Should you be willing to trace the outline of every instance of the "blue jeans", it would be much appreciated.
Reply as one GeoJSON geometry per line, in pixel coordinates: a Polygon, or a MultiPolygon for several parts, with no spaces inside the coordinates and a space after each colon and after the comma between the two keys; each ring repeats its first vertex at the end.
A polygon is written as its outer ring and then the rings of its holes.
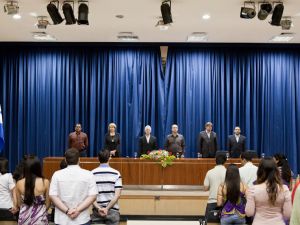
{"type": "MultiPolygon", "coordinates": [[[[92,223],[88,222],[84,224],[80,224],[83,225],[92,225],[90,224],[92,223]]],[[[55,225],[60,225],[58,224],[57,224],[55,225]]]]}
{"type": "Polygon", "coordinates": [[[221,225],[232,225],[230,224],[242,225],[246,223],[246,222],[245,218],[242,218],[235,214],[232,215],[228,216],[226,216],[222,217],[221,220],[221,225]]]}

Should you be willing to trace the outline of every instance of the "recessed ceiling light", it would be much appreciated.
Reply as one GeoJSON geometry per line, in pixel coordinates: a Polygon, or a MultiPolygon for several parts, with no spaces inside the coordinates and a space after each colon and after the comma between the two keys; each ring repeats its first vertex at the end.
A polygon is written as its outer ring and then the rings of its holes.
{"type": "Polygon", "coordinates": [[[133,34],[133,32],[120,32],[117,37],[119,39],[117,40],[124,41],[137,41],[139,40],[138,36],[133,34]]]}
{"type": "Polygon", "coordinates": [[[164,24],[163,20],[159,20],[155,26],[156,27],[158,27],[161,31],[165,31],[168,30],[171,24],[164,24]]]}
{"type": "Polygon", "coordinates": [[[21,15],[19,14],[15,14],[11,17],[16,20],[17,20],[21,19],[21,15]]]}
{"type": "Polygon", "coordinates": [[[38,16],[36,12],[30,12],[29,15],[33,17],[37,17],[38,16]]]}
{"type": "Polygon", "coordinates": [[[280,33],[282,34],[272,37],[273,38],[269,41],[272,42],[287,42],[291,41],[294,37],[294,34],[292,33],[280,33]]]}
{"type": "Polygon", "coordinates": [[[207,33],[203,32],[193,32],[192,34],[187,37],[187,42],[206,42],[207,40],[207,33]]]}
{"type": "Polygon", "coordinates": [[[33,32],[32,34],[34,39],[36,40],[45,41],[56,41],[56,38],[55,37],[51,35],[46,33],[47,32],[33,32]]]}
{"type": "Polygon", "coordinates": [[[206,20],[210,19],[210,14],[204,14],[202,17],[202,19],[206,20]]]}

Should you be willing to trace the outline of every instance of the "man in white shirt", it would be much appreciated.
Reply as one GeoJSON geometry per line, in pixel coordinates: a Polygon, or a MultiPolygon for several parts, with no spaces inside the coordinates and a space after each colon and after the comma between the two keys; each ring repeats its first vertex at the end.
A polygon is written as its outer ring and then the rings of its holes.
{"type": "Polygon", "coordinates": [[[68,167],[64,169],[55,172],[51,180],[49,195],[51,199],[55,206],[55,224],[64,225],[90,225],[90,219],[89,206],[96,200],[97,190],[96,183],[93,175],[90,171],[79,168],[79,153],[77,149],[71,148],[66,151],[65,156],[68,167]]]}
{"type": "Polygon", "coordinates": [[[109,166],[110,153],[107,149],[99,152],[98,157],[100,164],[100,166],[92,171],[96,181],[98,190],[97,200],[93,204],[94,208],[93,209],[93,221],[111,225],[118,225],[119,223],[120,217],[118,201],[120,197],[122,188],[122,179],[119,171],[114,169],[109,166]]]}
{"type": "Polygon", "coordinates": [[[243,166],[240,168],[239,169],[241,180],[241,181],[249,187],[253,186],[257,178],[257,173],[258,167],[252,164],[252,154],[249,152],[244,152],[241,154],[242,164],[243,166]]]}
{"type": "Polygon", "coordinates": [[[209,213],[217,208],[217,196],[218,188],[225,180],[226,169],[224,165],[226,161],[226,156],[222,154],[216,156],[216,163],[217,165],[212,169],[207,172],[204,182],[204,187],[205,191],[209,191],[209,196],[205,215],[209,223],[210,222],[219,222],[219,218],[217,215],[215,218],[211,216],[213,214],[209,213]]]}

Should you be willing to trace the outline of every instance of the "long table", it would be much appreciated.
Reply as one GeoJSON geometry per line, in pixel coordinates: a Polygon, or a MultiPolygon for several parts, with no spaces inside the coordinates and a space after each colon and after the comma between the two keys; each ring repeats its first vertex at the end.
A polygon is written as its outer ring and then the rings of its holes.
{"type": "MultiPolygon", "coordinates": [[[[191,158],[177,159],[173,161],[173,165],[163,168],[161,166],[158,162],[143,159],[125,158],[114,158],[110,160],[110,166],[120,171],[124,185],[203,185],[204,179],[207,172],[215,166],[215,159],[206,159],[202,158],[198,159],[191,158]]],[[[55,171],[58,170],[62,157],[47,157],[43,159],[43,173],[46,178],[50,179],[55,171]]],[[[85,169],[91,170],[99,166],[98,158],[80,158],[80,166],[85,169]]],[[[238,159],[229,159],[226,164],[234,163],[240,166],[242,160],[238,159]]],[[[259,163],[259,159],[254,159],[253,163],[257,165],[259,163]]]]}

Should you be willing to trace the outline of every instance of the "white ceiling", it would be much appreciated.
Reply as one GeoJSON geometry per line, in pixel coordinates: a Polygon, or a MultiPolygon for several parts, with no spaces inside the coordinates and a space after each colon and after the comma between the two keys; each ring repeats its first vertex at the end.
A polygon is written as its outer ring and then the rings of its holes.
{"type": "MultiPolygon", "coordinates": [[[[172,12],[174,24],[166,31],[160,31],[155,25],[160,15],[160,8],[161,0],[90,0],[89,5],[90,11],[89,18],[90,26],[68,25],[62,24],[48,26],[46,32],[56,37],[58,42],[117,42],[117,33],[129,31],[139,36],[139,42],[186,42],[187,36],[193,32],[207,32],[208,36],[208,42],[261,43],[268,43],[271,37],[282,33],[281,27],[272,26],[268,23],[270,16],[265,21],[261,21],[256,18],[249,20],[239,18],[240,8],[244,2],[240,0],[172,0],[172,12]],[[202,15],[207,13],[211,14],[211,19],[207,20],[202,20],[202,15]],[[119,19],[114,16],[118,14],[124,15],[124,19],[119,19]]],[[[6,15],[1,9],[0,14],[0,41],[23,41],[28,42],[35,41],[32,37],[31,32],[37,31],[41,31],[34,26],[37,19],[29,14],[34,13],[40,16],[47,15],[50,21],[46,8],[49,1],[43,0],[19,0],[21,19],[16,21],[10,16],[6,15]]],[[[284,16],[293,16],[293,22],[294,26],[289,32],[297,33],[291,43],[300,43],[300,0],[287,0],[283,2],[285,6],[284,16]]],[[[77,13],[77,4],[75,4],[75,16],[77,13]]],[[[1,5],[6,2],[1,0],[1,5]]]]}

